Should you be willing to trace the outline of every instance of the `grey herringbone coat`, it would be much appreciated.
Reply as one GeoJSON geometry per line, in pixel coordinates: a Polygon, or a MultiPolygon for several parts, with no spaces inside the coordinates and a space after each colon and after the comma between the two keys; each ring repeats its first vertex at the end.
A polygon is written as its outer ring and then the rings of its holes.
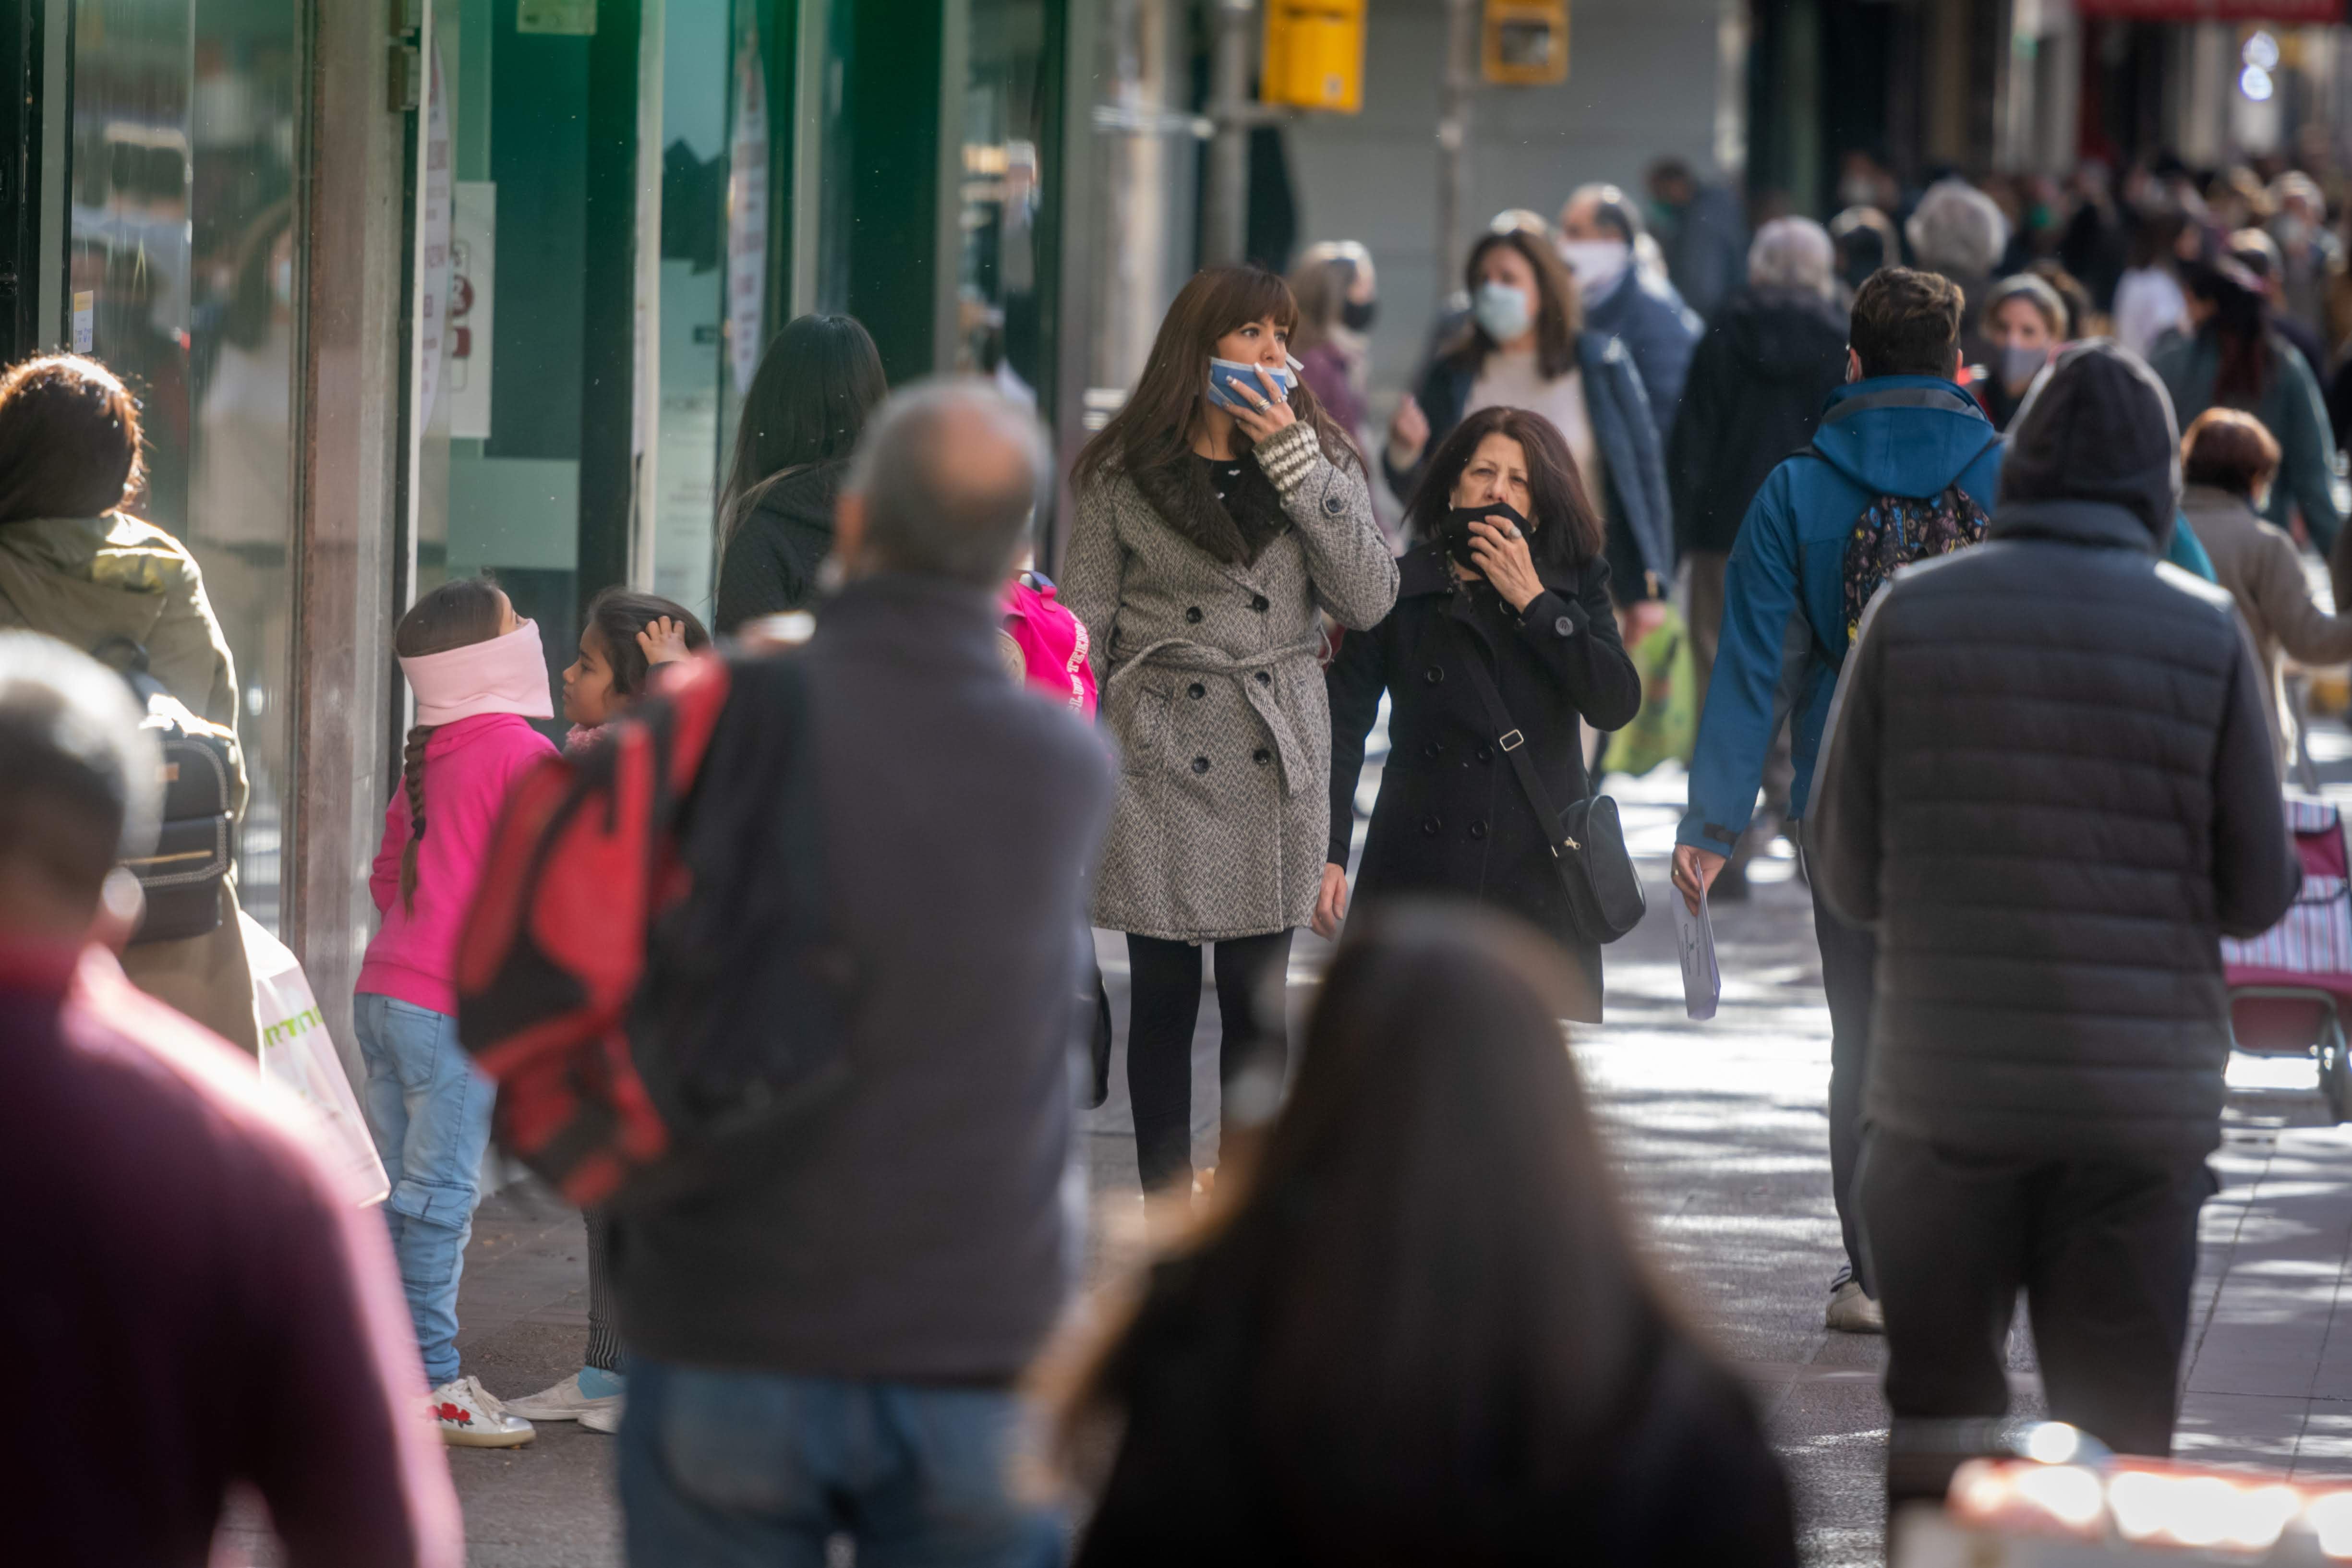
{"type": "Polygon", "coordinates": [[[1318,651],[1320,609],[1352,629],[1370,628],[1389,611],[1397,592],[1398,570],[1376,527],[1364,472],[1330,462],[1303,422],[1263,444],[1255,458],[1279,495],[1289,524],[1246,565],[1219,559],[1160,515],[1116,464],[1078,495],[1065,564],[1061,600],[1087,626],[1103,718],[1121,746],[1121,775],[1093,906],[1095,924],[1129,933],[1195,942],[1265,934],[1308,923],[1317,900],[1328,840],[1328,716],[1318,651]]]}

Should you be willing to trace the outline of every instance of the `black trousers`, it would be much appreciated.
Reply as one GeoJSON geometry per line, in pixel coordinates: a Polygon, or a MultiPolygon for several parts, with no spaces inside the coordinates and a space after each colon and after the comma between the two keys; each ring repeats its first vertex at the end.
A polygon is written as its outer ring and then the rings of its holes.
{"type": "Polygon", "coordinates": [[[1833,1195],[1849,1265],[1870,1295],[1878,1295],[1860,1244],[1860,1222],[1853,1194],[1853,1176],[1862,1142],[1862,1117],[1866,1080],[1877,947],[1875,933],[1868,928],[1848,925],[1831,912],[1816,893],[1814,916],[1832,1030],[1832,1068],[1828,1097],[1829,1135],[1833,1195]]]}
{"type": "MultiPolygon", "coordinates": [[[[1886,1321],[1888,1361],[1885,1388],[1895,1426],[1891,1456],[1903,1452],[1906,1423],[2001,1416],[2009,1408],[2004,1352],[2018,1290],[2024,1289],[2051,1417],[2084,1428],[2117,1452],[2168,1455],[2197,1253],[2197,1214],[2216,1185],[2202,1161],[2034,1160],[1966,1152],[1880,1127],[1869,1133],[1857,1182],[1865,1240],[1886,1321]]],[[[1949,1471],[1899,1479],[1890,1462],[1889,1494],[1937,1495],[1949,1471]]]]}
{"type": "MultiPolygon", "coordinates": [[[[1129,934],[1131,1006],[1127,1060],[1141,1184],[1148,1192],[1191,1177],[1192,1045],[1201,999],[1202,949],[1199,944],[1129,934]]],[[[1265,1081],[1277,1096],[1286,1058],[1286,991],[1292,931],[1213,943],[1213,967],[1223,1033],[1220,1056],[1223,1126],[1228,1130],[1264,1117],[1236,1114],[1251,1098],[1244,1086],[1265,1081]]]]}
{"type": "Polygon", "coordinates": [[[589,1332],[583,1360],[587,1366],[609,1372],[619,1372],[623,1352],[618,1322],[618,1307],[614,1298],[609,1254],[612,1223],[609,1212],[599,1207],[583,1211],[586,1229],[589,1285],[589,1332]]]}

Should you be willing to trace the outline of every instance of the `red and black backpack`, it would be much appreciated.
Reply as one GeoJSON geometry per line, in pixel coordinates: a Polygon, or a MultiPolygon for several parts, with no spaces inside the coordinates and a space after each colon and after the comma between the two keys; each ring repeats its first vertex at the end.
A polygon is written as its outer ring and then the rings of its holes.
{"type": "Polygon", "coordinates": [[[667,670],[658,688],[584,752],[542,762],[519,783],[501,816],[457,955],[459,1038],[499,1089],[494,1126],[501,1143],[577,1204],[682,1193],[770,1150],[776,1126],[837,1082],[844,1069],[846,963],[825,936],[821,846],[799,659],[784,653],[735,661],[707,654],[667,670]]]}

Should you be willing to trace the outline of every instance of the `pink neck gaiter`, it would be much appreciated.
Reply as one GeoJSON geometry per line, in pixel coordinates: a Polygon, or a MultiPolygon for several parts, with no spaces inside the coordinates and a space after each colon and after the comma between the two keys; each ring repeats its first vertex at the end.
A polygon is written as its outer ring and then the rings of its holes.
{"type": "Polygon", "coordinates": [[[535,622],[524,620],[509,634],[442,652],[398,659],[417,700],[417,724],[436,726],[486,713],[509,713],[530,719],[551,719],[553,711],[541,641],[535,622]]]}

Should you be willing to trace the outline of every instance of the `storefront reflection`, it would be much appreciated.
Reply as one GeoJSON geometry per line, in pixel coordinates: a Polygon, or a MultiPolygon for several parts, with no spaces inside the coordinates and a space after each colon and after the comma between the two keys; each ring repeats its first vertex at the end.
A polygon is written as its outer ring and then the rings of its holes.
{"type": "Polygon", "coordinates": [[[274,930],[280,921],[278,849],[289,766],[293,410],[299,234],[296,158],[300,58],[299,0],[80,0],[74,35],[74,177],[69,276],[79,340],[122,375],[139,395],[151,450],[142,515],[186,542],[202,565],[208,595],[231,645],[239,684],[239,728],[253,790],[237,857],[240,897],[246,910],[274,930]]]}

